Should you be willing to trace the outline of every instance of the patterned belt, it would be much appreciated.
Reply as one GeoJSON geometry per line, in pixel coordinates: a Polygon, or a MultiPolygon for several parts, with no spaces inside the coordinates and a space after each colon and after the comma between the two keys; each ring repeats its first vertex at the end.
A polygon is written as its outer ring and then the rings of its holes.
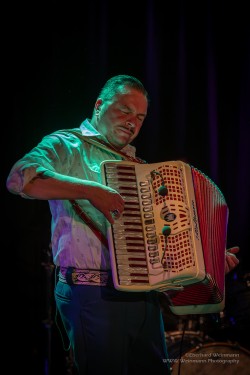
{"type": "Polygon", "coordinates": [[[74,268],[75,267],[60,267],[59,277],[59,281],[66,283],[70,285],[88,285],[107,286],[107,285],[111,286],[113,285],[111,271],[86,270],[74,268]]]}

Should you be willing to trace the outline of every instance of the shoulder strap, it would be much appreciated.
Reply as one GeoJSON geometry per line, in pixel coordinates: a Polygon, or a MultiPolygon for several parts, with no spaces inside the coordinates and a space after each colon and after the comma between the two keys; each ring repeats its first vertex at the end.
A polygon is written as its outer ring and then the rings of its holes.
{"type": "Polygon", "coordinates": [[[146,161],[142,159],[137,157],[133,157],[119,150],[117,150],[103,140],[97,139],[99,140],[95,139],[85,136],[87,137],[83,136],[85,141],[94,145],[98,147],[109,151],[117,155],[119,155],[125,160],[134,161],[132,162],[141,163],[146,163],[146,161]]]}
{"type": "Polygon", "coordinates": [[[103,244],[107,249],[108,247],[108,242],[106,238],[100,230],[96,227],[95,223],[91,220],[89,216],[87,216],[78,203],[74,200],[69,200],[74,210],[78,215],[89,227],[97,237],[103,244]]]}
{"type": "Polygon", "coordinates": [[[95,145],[95,146],[105,150],[107,150],[113,153],[114,154],[119,155],[125,160],[127,160],[139,163],[146,163],[146,161],[138,157],[135,157],[128,155],[125,153],[121,151],[116,149],[110,144],[109,144],[103,140],[99,139],[96,137],[82,135],[80,132],[73,129],[70,129],[70,132],[68,129],[67,131],[73,134],[79,138],[82,139],[88,143],[95,145]]]}

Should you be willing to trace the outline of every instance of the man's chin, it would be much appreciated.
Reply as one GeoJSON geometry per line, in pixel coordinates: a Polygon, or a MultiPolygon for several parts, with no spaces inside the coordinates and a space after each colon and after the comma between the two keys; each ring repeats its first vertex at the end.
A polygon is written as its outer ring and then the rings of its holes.
{"type": "Polygon", "coordinates": [[[123,148],[131,142],[130,140],[126,139],[127,140],[123,139],[120,139],[118,140],[113,141],[115,140],[109,141],[109,142],[113,147],[119,150],[123,148]]]}

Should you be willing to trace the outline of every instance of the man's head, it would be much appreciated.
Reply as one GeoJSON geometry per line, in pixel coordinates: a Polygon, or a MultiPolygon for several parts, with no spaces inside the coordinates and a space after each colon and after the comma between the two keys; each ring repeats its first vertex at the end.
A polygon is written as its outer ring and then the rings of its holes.
{"type": "Polygon", "coordinates": [[[92,118],[91,123],[104,137],[111,145],[118,149],[121,149],[131,142],[138,134],[145,118],[147,114],[148,102],[148,94],[142,83],[135,77],[127,75],[119,75],[113,77],[106,82],[100,93],[95,105],[92,118]]]}

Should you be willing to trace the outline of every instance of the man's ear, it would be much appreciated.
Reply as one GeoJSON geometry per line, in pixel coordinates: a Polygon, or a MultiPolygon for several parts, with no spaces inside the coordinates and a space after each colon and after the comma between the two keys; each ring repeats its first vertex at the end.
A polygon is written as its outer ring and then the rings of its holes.
{"type": "Polygon", "coordinates": [[[102,104],[102,102],[103,102],[101,98],[98,98],[95,104],[95,110],[99,112],[101,108],[100,108],[102,104]]]}

